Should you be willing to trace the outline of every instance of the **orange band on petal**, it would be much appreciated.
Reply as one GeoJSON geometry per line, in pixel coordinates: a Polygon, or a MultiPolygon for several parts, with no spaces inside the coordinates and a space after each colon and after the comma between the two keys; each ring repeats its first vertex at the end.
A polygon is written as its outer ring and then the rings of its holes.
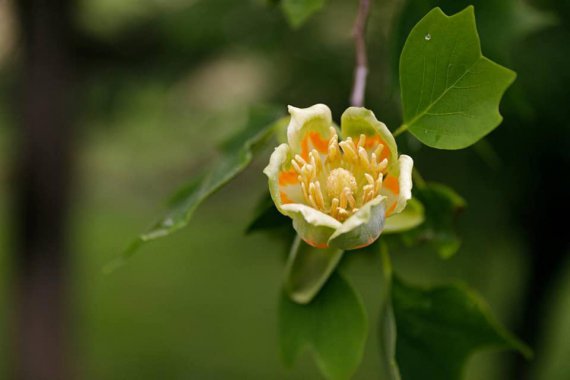
{"type": "Polygon", "coordinates": [[[315,248],[319,249],[323,249],[328,248],[328,244],[324,243],[317,243],[307,240],[303,239],[307,244],[315,248]]]}
{"type": "MultiPolygon", "coordinates": [[[[366,136],[366,140],[364,146],[364,148],[369,149],[374,147],[378,144],[383,144],[383,140],[378,135],[374,135],[372,136],[366,136]]],[[[360,137],[358,140],[359,141],[360,137]]]]}
{"type": "MultiPolygon", "coordinates": [[[[383,181],[382,186],[391,192],[397,197],[399,194],[399,183],[397,178],[393,176],[389,176],[383,181]]],[[[397,202],[396,202],[390,206],[386,213],[386,217],[392,214],[396,208],[397,202]]]]}
{"type": "Polygon", "coordinates": [[[386,177],[382,184],[382,186],[386,188],[392,192],[396,197],[399,193],[399,183],[397,178],[393,176],[389,176],[387,177],[386,177]]]}
{"type": "Polygon", "coordinates": [[[301,157],[308,161],[309,157],[310,150],[314,148],[319,152],[325,154],[328,152],[328,141],[321,138],[321,135],[317,132],[308,132],[304,137],[301,142],[301,157]],[[310,140],[311,146],[308,145],[310,140]]]}
{"type": "Polygon", "coordinates": [[[310,138],[313,146],[316,150],[322,153],[327,153],[328,151],[328,141],[321,138],[320,134],[316,132],[310,132],[309,135],[310,138]]]}
{"type": "Polygon", "coordinates": [[[305,135],[301,142],[301,157],[306,160],[310,159],[309,158],[309,143],[308,145],[309,136],[307,135],[305,135]]]}
{"type": "Polygon", "coordinates": [[[279,173],[279,177],[278,182],[279,180],[279,185],[283,186],[288,185],[298,184],[299,183],[298,178],[298,174],[292,169],[288,171],[283,171],[279,173]]]}
{"type": "Polygon", "coordinates": [[[365,149],[369,150],[374,148],[381,143],[384,147],[381,153],[380,157],[378,157],[378,162],[380,162],[384,159],[388,159],[389,161],[390,153],[390,149],[387,143],[378,135],[373,135],[375,136],[366,136],[366,140],[364,146],[365,149]]]}
{"type": "Polygon", "coordinates": [[[372,244],[378,237],[378,236],[374,238],[371,238],[366,242],[353,248],[354,249],[358,249],[366,247],[372,244]]]}
{"type": "Polygon", "coordinates": [[[280,192],[281,203],[284,204],[294,203],[284,192],[280,192]]]}

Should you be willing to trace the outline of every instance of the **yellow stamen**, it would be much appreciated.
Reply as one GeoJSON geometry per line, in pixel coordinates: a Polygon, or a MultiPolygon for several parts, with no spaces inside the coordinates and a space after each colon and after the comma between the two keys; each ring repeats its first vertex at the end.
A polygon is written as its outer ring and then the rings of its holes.
{"type": "Polygon", "coordinates": [[[309,200],[311,204],[314,207],[312,208],[318,209],[318,207],[312,195],[309,195],[309,200]]]}
{"type": "Polygon", "coordinates": [[[321,182],[317,181],[315,183],[315,190],[316,200],[318,204],[321,209],[324,209],[325,205],[320,183],[321,182]]]}
{"type": "Polygon", "coordinates": [[[338,214],[338,210],[339,202],[338,198],[333,198],[331,202],[331,216],[336,218],[337,214],[338,214]]]}
{"type": "Polygon", "coordinates": [[[306,164],[303,169],[304,169],[304,174],[305,178],[310,180],[311,179],[313,178],[314,168],[311,164],[306,164]]]}
{"type": "Polygon", "coordinates": [[[384,148],[383,144],[377,144],[371,154],[366,149],[368,137],[361,133],[357,141],[349,137],[339,143],[336,129],[331,127],[328,143],[328,150],[325,157],[315,149],[311,150],[305,158],[298,154],[291,160],[291,166],[297,174],[305,204],[325,213],[342,222],[359,210],[364,204],[377,197],[382,187],[384,177],[388,163],[387,158],[378,163],[384,148]]]}
{"type": "Polygon", "coordinates": [[[338,218],[341,220],[345,220],[349,215],[348,211],[345,209],[341,207],[339,207],[338,209],[337,207],[338,218]]]}
{"type": "Polygon", "coordinates": [[[366,136],[363,134],[361,134],[358,142],[358,148],[360,148],[364,146],[366,141],[366,136]]]}
{"type": "Polygon", "coordinates": [[[375,150],[374,153],[377,157],[381,157],[381,154],[384,148],[384,145],[383,144],[379,144],[375,150]]]}
{"type": "Polygon", "coordinates": [[[307,191],[307,187],[304,182],[301,182],[302,190],[305,200],[307,200],[308,202],[309,195],[307,191]]]}
{"type": "Polygon", "coordinates": [[[378,193],[381,189],[382,187],[383,175],[381,172],[378,176],[378,177],[375,184],[375,192],[378,193]]]}
{"type": "Polygon", "coordinates": [[[346,197],[351,209],[354,209],[355,205],[355,200],[352,194],[348,188],[345,188],[346,197]]]}
{"type": "Polygon", "coordinates": [[[352,161],[356,161],[358,156],[357,155],[353,147],[352,141],[343,141],[339,143],[339,145],[343,150],[344,156],[352,161]]]}
{"type": "Polygon", "coordinates": [[[322,162],[319,154],[317,150],[315,149],[314,148],[311,152],[311,155],[312,163],[315,167],[320,169],[322,166],[322,162]]]}
{"type": "Polygon", "coordinates": [[[346,193],[344,190],[340,195],[340,202],[339,204],[341,209],[346,209],[348,201],[347,200],[346,193]]]}
{"type": "Polygon", "coordinates": [[[368,155],[366,151],[363,147],[359,147],[358,150],[358,152],[361,162],[365,169],[368,169],[370,165],[369,158],[368,160],[368,155]]]}
{"type": "Polygon", "coordinates": [[[301,168],[297,162],[293,159],[292,161],[291,159],[291,163],[295,171],[299,174],[301,174],[301,168]]]}

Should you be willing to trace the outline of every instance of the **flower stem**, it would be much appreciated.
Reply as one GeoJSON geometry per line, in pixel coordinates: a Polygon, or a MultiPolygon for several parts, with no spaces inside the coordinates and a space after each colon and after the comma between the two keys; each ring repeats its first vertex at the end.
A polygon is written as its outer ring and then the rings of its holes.
{"type": "Polygon", "coordinates": [[[408,125],[404,124],[402,124],[393,134],[394,137],[396,137],[403,133],[404,132],[409,128],[408,125]]]}
{"type": "Polygon", "coordinates": [[[366,80],[368,72],[368,63],[365,36],[366,27],[370,11],[371,1],[373,0],[360,0],[358,11],[353,29],[353,37],[355,41],[355,60],[354,81],[351,99],[351,106],[363,107],[364,101],[366,85],[366,80]]]}

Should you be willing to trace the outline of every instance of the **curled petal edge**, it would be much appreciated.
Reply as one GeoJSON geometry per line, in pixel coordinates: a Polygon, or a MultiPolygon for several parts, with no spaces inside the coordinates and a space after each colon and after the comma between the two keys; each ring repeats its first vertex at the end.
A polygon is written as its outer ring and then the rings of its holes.
{"type": "Polygon", "coordinates": [[[411,192],[413,184],[412,180],[413,160],[410,156],[406,155],[401,155],[399,158],[399,192],[397,204],[395,209],[394,214],[400,213],[406,206],[408,200],[412,198],[412,194],[411,192]]]}
{"type": "Polygon", "coordinates": [[[350,107],[341,115],[341,133],[343,140],[348,137],[357,138],[362,134],[368,137],[379,138],[381,143],[385,145],[385,149],[389,151],[388,159],[391,167],[396,164],[398,156],[397,145],[393,136],[385,124],[378,120],[372,111],[362,107],[350,107]]]}
{"type": "Polygon", "coordinates": [[[289,105],[288,110],[291,116],[289,124],[287,128],[287,136],[288,142],[293,152],[298,153],[301,151],[301,143],[307,133],[312,132],[318,132],[322,137],[329,136],[329,129],[333,124],[331,111],[328,106],[321,104],[317,104],[307,108],[299,108],[289,105]]]}
{"type": "Polygon", "coordinates": [[[268,178],[269,189],[272,198],[277,208],[281,213],[285,214],[282,209],[282,205],[278,181],[279,173],[283,164],[287,161],[290,156],[290,147],[284,143],[275,148],[274,152],[271,154],[269,163],[263,172],[268,178]]]}
{"type": "Polygon", "coordinates": [[[379,237],[383,230],[385,221],[385,196],[379,196],[369,202],[343,223],[309,206],[298,204],[287,204],[282,206],[283,212],[293,219],[293,227],[306,243],[317,248],[335,248],[343,250],[351,250],[361,248],[371,244],[379,237]]]}
{"type": "Polygon", "coordinates": [[[281,207],[285,214],[292,218],[293,222],[293,227],[306,243],[316,248],[327,248],[330,236],[342,225],[339,221],[328,215],[309,206],[302,204],[286,204],[281,207]]]}
{"type": "Polygon", "coordinates": [[[331,236],[328,243],[332,247],[347,250],[351,250],[361,248],[372,244],[381,234],[384,227],[386,216],[386,198],[383,196],[378,196],[367,203],[354,214],[347,219],[331,236]]]}

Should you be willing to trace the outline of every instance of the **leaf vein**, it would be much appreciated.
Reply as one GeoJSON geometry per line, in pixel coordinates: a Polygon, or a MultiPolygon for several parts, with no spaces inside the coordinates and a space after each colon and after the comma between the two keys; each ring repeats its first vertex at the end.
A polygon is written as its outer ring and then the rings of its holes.
{"type": "Polygon", "coordinates": [[[443,98],[450,90],[454,89],[457,84],[465,77],[469,74],[474,73],[470,70],[483,58],[479,55],[478,59],[473,62],[471,66],[467,68],[467,69],[452,85],[444,90],[440,96],[439,96],[432,102],[421,112],[416,112],[416,116],[412,120],[406,124],[410,127],[429,112],[429,110],[443,98]]]}

